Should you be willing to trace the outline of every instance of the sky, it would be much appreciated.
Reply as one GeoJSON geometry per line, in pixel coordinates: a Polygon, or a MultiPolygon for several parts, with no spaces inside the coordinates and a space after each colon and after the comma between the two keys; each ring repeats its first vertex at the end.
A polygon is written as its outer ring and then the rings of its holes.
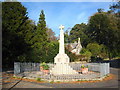
{"type": "Polygon", "coordinates": [[[31,19],[37,23],[39,19],[39,17],[41,10],[44,10],[45,18],[47,26],[53,30],[55,33],[57,37],[59,34],[59,25],[64,25],[65,27],[64,31],[68,30],[69,31],[70,31],[72,27],[76,24],[84,23],[88,23],[88,21],[90,17],[91,16],[96,13],[98,8],[103,8],[105,12],[106,11],[109,10],[109,5],[113,4],[111,3],[113,2],[22,2],[22,6],[23,4],[27,9],[28,15],[30,19],[31,19]]]}

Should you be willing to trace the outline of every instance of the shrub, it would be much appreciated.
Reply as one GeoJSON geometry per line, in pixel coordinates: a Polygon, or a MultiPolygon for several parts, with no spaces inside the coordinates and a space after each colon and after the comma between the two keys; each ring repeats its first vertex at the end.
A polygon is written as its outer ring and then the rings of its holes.
{"type": "Polygon", "coordinates": [[[80,53],[84,58],[85,56],[85,60],[88,62],[90,59],[92,55],[92,54],[88,49],[82,48],[82,49],[80,53]]]}
{"type": "Polygon", "coordinates": [[[102,47],[98,44],[96,43],[90,43],[87,45],[87,49],[93,54],[91,55],[95,57],[99,56],[99,55],[101,52],[102,47]]]}

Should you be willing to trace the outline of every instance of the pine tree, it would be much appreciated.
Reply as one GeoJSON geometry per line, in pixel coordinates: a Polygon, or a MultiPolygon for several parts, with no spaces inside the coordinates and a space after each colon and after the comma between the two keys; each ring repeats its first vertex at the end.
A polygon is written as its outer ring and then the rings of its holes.
{"type": "Polygon", "coordinates": [[[37,27],[34,33],[34,37],[32,39],[32,47],[34,48],[35,54],[37,58],[36,57],[37,61],[42,60],[40,61],[44,61],[46,56],[47,56],[48,46],[48,41],[47,30],[46,26],[45,15],[43,10],[41,10],[40,17],[38,22],[37,27]]]}
{"type": "Polygon", "coordinates": [[[28,50],[27,44],[24,39],[22,31],[25,30],[22,28],[25,28],[25,23],[28,19],[26,9],[20,2],[3,2],[2,5],[2,21],[3,19],[2,24],[2,46],[3,50],[2,48],[3,56],[3,61],[4,67],[8,62],[8,65],[12,65],[14,61],[24,60],[22,59],[25,58],[25,55],[27,51],[27,48],[28,50]]]}
{"type": "Polygon", "coordinates": [[[41,11],[39,21],[37,26],[37,30],[40,31],[40,36],[41,34],[43,43],[47,41],[48,40],[47,37],[47,32],[46,34],[47,31],[46,24],[44,11],[42,9],[41,11]]]}

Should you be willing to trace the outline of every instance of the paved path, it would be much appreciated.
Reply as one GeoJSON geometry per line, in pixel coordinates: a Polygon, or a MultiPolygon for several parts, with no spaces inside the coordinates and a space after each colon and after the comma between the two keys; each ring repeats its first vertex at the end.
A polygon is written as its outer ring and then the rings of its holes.
{"type": "Polygon", "coordinates": [[[71,83],[73,84],[67,83],[60,83],[62,84],[58,83],[60,84],[50,83],[44,83],[30,82],[24,81],[20,80],[22,81],[16,80],[9,80],[9,77],[11,77],[6,75],[6,77],[4,77],[4,80],[12,81],[10,82],[6,82],[3,84],[3,88],[12,88],[10,87],[17,88],[118,88],[118,81],[120,81],[120,77],[118,80],[118,70],[120,69],[112,68],[111,67],[110,72],[115,75],[116,75],[116,78],[109,80],[100,82],[88,83],[71,83]]]}

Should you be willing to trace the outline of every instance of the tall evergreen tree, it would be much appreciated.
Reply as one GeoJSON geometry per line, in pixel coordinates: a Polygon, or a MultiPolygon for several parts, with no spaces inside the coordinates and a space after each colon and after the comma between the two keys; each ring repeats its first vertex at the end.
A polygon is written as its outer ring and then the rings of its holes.
{"type": "Polygon", "coordinates": [[[25,23],[28,19],[26,9],[20,2],[3,2],[2,5],[2,49],[3,55],[2,53],[3,57],[3,64],[6,65],[8,63],[9,66],[11,62],[12,64],[10,65],[12,65],[14,61],[19,61],[21,60],[20,57],[23,56],[22,61],[26,53],[28,48],[23,36],[21,32],[22,32],[24,27],[25,27],[24,25],[25,23]]]}
{"type": "Polygon", "coordinates": [[[43,10],[42,9],[40,15],[36,30],[35,31],[33,36],[34,36],[32,39],[32,46],[34,49],[34,51],[36,54],[35,53],[37,61],[44,61],[46,56],[44,55],[47,55],[48,51],[47,53],[48,49],[48,41],[47,30],[46,26],[45,15],[43,10]]]}

